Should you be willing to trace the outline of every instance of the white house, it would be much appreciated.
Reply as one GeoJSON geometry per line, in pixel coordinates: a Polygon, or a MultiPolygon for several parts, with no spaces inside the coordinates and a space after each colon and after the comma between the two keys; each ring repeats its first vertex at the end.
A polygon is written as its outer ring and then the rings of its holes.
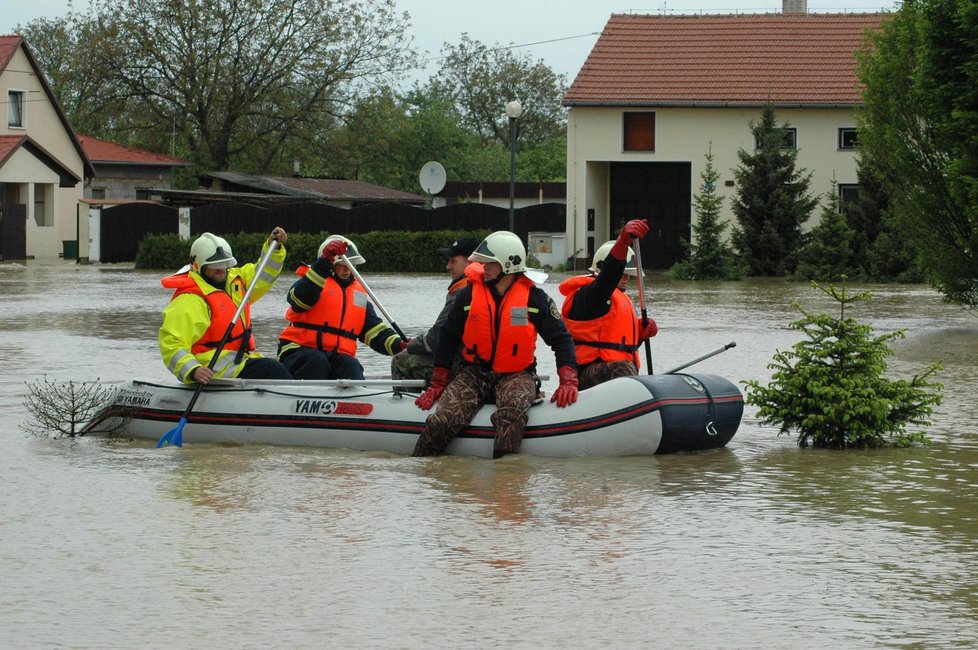
{"type": "Polygon", "coordinates": [[[93,175],[93,169],[25,40],[20,36],[0,36],[0,95],[5,101],[3,115],[0,119],[0,256],[3,260],[32,258],[56,260],[69,244],[76,246],[79,240],[87,244],[87,214],[80,215],[84,179],[93,175]]]}
{"type": "Polygon", "coordinates": [[[832,188],[833,178],[844,199],[853,196],[857,188],[855,112],[861,102],[861,86],[857,80],[855,54],[862,45],[867,30],[877,28],[888,14],[806,14],[803,1],[795,10],[786,3],[782,14],[702,15],[612,15],[563,100],[568,108],[567,235],[569,251],[579,251],[577,265],[592,255],[595,247],[616,235],[624,220],[647,217],[653,229],[643,242],[643,265],[652,268],[668,268],[684,254],[680,239],[690,240],[693,205],[708,151],[713,151],[715,168],[721,175],[719,191],[724,198],[723,216],[732,221],[731,201],[736,192],[732,171],[739,165],[738,150],[754,151],[751,123],[759,121],[764,105],[773,105],[778,122],[790,125],[784,146],[798,149],[797,166],[812,173],[811,192],[825,196],[832,188]]]}

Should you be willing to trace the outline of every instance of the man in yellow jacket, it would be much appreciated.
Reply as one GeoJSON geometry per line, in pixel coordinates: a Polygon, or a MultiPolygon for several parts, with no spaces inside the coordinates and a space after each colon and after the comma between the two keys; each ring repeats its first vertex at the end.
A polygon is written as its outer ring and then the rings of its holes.
{"type": "Polygon", "coordinates": [[[163,278],[160,284],[175,291],[170,302],[163,311],[163,323],[159,331],[159,346],[163,360],[169,370],[182,382],[207,384],[213,377],[291,379],[290,373],[277,360],[263,357],[256,351],[251,329],[250,305],[267,293],[281,272],[286,254],[284,246],[288,234],[277,226],[264,243],[263,255],[273,240],[280,244],[263,268],[249,299],[212,368],[208,366],[248,288],[255,279],[257,268],[255,263],[249,263],[239,267],[227,241],[210,233],[203,233],[191,246],[189,269],[163,278]]]}

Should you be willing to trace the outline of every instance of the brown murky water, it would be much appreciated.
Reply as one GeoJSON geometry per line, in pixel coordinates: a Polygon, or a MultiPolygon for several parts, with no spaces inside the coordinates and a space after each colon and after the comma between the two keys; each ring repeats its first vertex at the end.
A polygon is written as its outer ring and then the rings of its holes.
{"type": "MultiPolygon", "coordinates": [[[[643,458],[558,460],[516,456],[494,462],[465,458],[416,459],[338,450],[259,447],[192,447],[157,451],[148,443],[51,440],[22,433],[24,379],[165,378],[154,338],[166,296],[156,274],[93,266],[0,265],[0,351],[6,364],[0,383],[0,644],[4,647],[366,647],[961,648],[978,646],[978,405],[978,320],[921,286],[872,286],[876,300],[855,315],[884,331],[906,327],[908,337],[895,345],[890,370],[905,377],[942,358],[945,392],[928,447],[848,452],[798,450],[793,441],[758,425],[751,408],[731,445],[715,452],[643,458]]],[[[649,276],[649,310],[662,329],[653,346],[654,369],[661,372],[736,340],[737,347],[696,366],[734,380],[767,379],[771,355],[793,344],[791,298],[822,312],[831,306],[805,285],[777,281],[706,284],[675,283],[649,276]]],[[[436,276],[372,275],[363,267],[372,289],[404,331],[415,334],[434,320],[447,282],[436,276]]],[[[271,353],[281,322],[287,278],[255,310],[260,350],[271,353]]],[[[363,352],[369,376],[389,373],[388,359],[363,352]]],[[[552,359],[544,352],[544,372],[555,376],[552,359]]]]}

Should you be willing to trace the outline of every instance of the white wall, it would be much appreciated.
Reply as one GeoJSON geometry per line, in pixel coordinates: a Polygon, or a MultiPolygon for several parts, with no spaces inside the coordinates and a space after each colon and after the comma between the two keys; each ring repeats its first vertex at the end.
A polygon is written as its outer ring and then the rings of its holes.
{"type": "MultiPolygon", "coordinates": [[[[720,174],[719,195],[724,197],[722,217],[732,222],[731,200],[738,188],[725,186],[725,181],[733,181],[733,169],[740,165],[736,154],[740,148],[753,153],[753,137],[749,122],[760,122],[762,108],[667,108],[575,107],[570,110],[568,120],[568,229],[568,251],[575,251],[585,245],[587,209],[595,209],[597,246],[610,237],[608,211],[610,205],[608,163],[618,161],[641,162],[691,162],[691,185],[694,196],[699,190],[706,152],[712,147],[715,168],[720,174]],[[656,112],[655,152],[622,152],[622,113],[648,110],[656,112]]],[[[823,196],[831,190],[833,175],[838,183],[857,183],[855,151],[841,151],[837,149],[838,128],[855,126],[854,111],[849,108],[807,109],[775,109],[777,123],[797,128],[797,168],[813,172],[810,192],[823,196]]],[[[816,209],[806,228],[816,225],[819,213],[816,209]]],[[[691,214],[695,217],[691,197],[691,214]]]]}

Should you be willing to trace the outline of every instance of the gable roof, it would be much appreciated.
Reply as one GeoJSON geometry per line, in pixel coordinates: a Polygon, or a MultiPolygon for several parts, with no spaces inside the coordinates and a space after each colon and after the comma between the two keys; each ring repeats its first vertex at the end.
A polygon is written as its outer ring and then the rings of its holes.
{"type": "Polygon", "coordinates": [[[392,202],[423,203],[426,199],[422,196],[361,181],[338,179],[299,177],[277,177],[255,176],[233,172],[213,172],[205,175],[220,180],[230,190],[240,191],[240,188],[248,188],[257,192],[322,200],[372,202],[392,202]]]}
{"type": "Polygon", "coordinates": [[[102,165],[140,165],[178,167],[189,167],[191,163],[174,158],[165,155],[111,142],[83,134],[77,134],[78,139],[90,161],[102,165]]]}
{"type": "Polygon", "coordinates": [[[877,28],[888,14],[869,13],[861,14],[776,14],[651,16],[613,13],[563,100],[565,106],[612,105],[685,106],[759,106],[770,102],[777,106],[853,106],[861,103],[861,86],[855,72],[855,53],[862,46],[866,29],[877,28]]]}
{"type": "Polygon", "coordinates": [[[2,168],[18,149],[23,148],[50,169],[59,175],[59,187],[74,187],[81,179],[60,161],[42,147],[30,137],[26,135],[0,135],[0,168],[2,168]]]}
{"type": "Polygon", "coordinates": [[[32,68],[65,131],[71,140],[83,164],[83,174],[86,178],[94,175],[94,169],[81,146],[71,126],[38,63],[23,37],[19,35],[0,36],[0,75],[5,71],[18,48],[22,48],[32,68]]]}

